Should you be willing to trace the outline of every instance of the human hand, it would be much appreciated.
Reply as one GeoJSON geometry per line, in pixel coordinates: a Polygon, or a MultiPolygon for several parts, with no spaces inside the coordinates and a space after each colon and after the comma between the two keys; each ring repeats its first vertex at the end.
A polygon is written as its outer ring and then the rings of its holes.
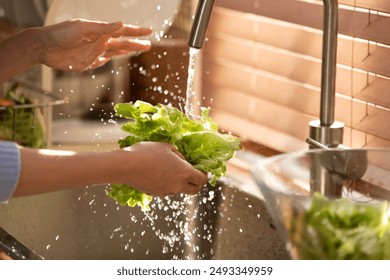
{"type": "Polygon", "coordinates": [[[90,21],[79,19],[75,19],[37,29],[40,43],[42,47],[39,52],[39,62],[48,66],[59,70],[79,72],[94,68],[100,67],[109,61],[113,56],[126,54],[134,52],[141,52],[148,51],[151,46],[150,41],[135,39],[138,37],[146,36],[152,34],[152,29],[130,25],[126,25],[121,22],[108,23],[104,22],[90,21]],[[137,37],[131,39],[125,37],[137,37]]]}
{"type": "Polygon", "coordinates": [[[151,195],[162,196],[171,195],[179,193],[195,194],[199,192],[201,186],[207,183],[207,175],[201,171],[197,170],[189,163],[183,157],[173,146],[167,143],[147,142],[141,142],[121,150],[125,158],[126,163],[123,172],[125,176],[120,183],[125,183],[143,192],[151,195]]]}

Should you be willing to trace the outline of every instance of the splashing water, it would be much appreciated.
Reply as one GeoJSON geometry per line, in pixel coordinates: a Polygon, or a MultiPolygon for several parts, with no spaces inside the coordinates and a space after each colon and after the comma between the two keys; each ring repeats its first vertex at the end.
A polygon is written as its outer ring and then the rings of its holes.
{"type": "Polygon", "coordinates": [[[144,221],[147,221],[157,237],[163,242],[161,254],[171,254],[171,259],[203,259],[213,254],[211,247],[209,252],[205,252],[201,251],[198,245],[197,239],[200,239],[211,244],[213,242],[212,233],[213,230],[212,225],[208,225],[206,219],[211,208],[213,208],[214,202],[208,201],[206,203],[191,196],[187,195],[181,194],[179,200],[168,197],[162,198],[155,198],[152,208],[150,212],[145,213],[144,221]],[[168,228],[164,229],[158,227],[156,223],[159,220],[164,220],[167,224],[168,228]],[[193,223],[199,218],[203,220],[202,226],[193,223]]]}
{"type": "Polygon", "coordinates": [[[194,84],[195,76],[196,63],[198,54],[200,50],[195,48],[190,47],[189,54],[189,63],[188,70],[187,87],[186,96],[185,111],[186,115],[191,119],[195,119],[196,118],[196,114],[194,105],[196,104],[196,95],[193,88],[194,84]]]}

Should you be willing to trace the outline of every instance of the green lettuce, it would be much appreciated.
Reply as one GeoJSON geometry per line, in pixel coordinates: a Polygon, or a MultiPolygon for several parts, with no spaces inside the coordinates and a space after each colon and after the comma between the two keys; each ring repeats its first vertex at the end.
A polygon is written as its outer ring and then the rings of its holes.
{"type": "Polygon", "coordinates": [[[3,140],[14,141],[23,146],[37,148],[42,148],[46,146],[44,122],[39,108],[33,108],[33,103],[23,92],[23,90],[18,90],[19,84],[15,82],[8,90],[3,99],[8,100],[14,105],[4,107],[0,106],[0,139],[3,140]],[[21,109],[21,105],[28,105],[22,108],[21,109]]]}
{"type": "MultiPolygon", "coordinates": [[[[199,170],[211,174],[210,183],[214,187],[219,178],[226,173],[226,162],[233,157],[236,151],[240,149],[240,142],[238,138],[229,134],[223,134],[218,131],[218,125],[213,121],[209,115],[209,109],[202,108],[200,119],[194,120],[190,119],[182,112],[173,106],[158,104],[154,106],[149,103],[141,101],[138,101],[133,104],[129,103],[122,103],[116,104],[114,108],[117,116],[128,119],[126,123],[121,126],[121,129],[129,134],[126,138],[119,140],[119,146],[122,148],[130,146],[141,141],[164,142],[172,144],[185,158],[189,163],[199,170]]],[[[113,184],[111,190],[108,195],[118,201],[120,205],[127,205],[131,206],[138,205],[144,210],[148,210],[152,197],[148,196],[129,186],[113,184]]]]}
{"type": "Polygon", "coordinates": [[[389,203],[386,201],[373,204],[365,203],[359,203],[346,199],[330,200],[317,193],[315,193],[310,208],[303,216],[294,219],[296,223],[291,232],[292,242],[295,246],[301,259],[370,260],[390,259],[390,227],[388,211],[389,203]]]}
{"type": "Polygon", "coordinates": [[[127,205],[131,207],[139,206],[142,210],[147,211],[151,210],[150,209],[149,205],[152,199],[152,196],[148,195],[137,190],[124,184],[113,184],[112,183],[110,192],[108,194],[119,203],[119,205],[123,206],[127,205]]]}

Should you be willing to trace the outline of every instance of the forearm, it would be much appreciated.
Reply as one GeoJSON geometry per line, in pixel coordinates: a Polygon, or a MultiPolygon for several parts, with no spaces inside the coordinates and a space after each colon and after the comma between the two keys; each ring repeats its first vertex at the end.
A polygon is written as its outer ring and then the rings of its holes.
{"type": "Polygon", "coordinates": [[[42,150],[18,147],[21,163],[19,177],[14,196],[30,195],[50,192],[96,184],[105,184],[109,183],[126,184],[148,194],[161,196],[183,192],[193,194],[199,192],[199,187],[207,182],[207,175],[196,169],[181,156],[173,146],[167,143],[141,142],[126,148],[108,152],[92,153],[79,153],[49,150],[42,150]]]}
{"type": "Polygon", "coordinates": [[[0,41],[0,83],[4,82],[16,75],[22,73],[35,64],[39,62],[39,41],[37,37],[38,28],[32,28],[20,32],[10,36],[0,41]]]}
{"type": "Polygon", "coordinates": [[[96,184],[112,183],[118,180],[118,174],[123,173],[119,164],[121,161],[120,152],[94,153],[79,153],[21,148],[21,171],[19,181],[14,196],[29,195],[50,192],[96,184]]]}

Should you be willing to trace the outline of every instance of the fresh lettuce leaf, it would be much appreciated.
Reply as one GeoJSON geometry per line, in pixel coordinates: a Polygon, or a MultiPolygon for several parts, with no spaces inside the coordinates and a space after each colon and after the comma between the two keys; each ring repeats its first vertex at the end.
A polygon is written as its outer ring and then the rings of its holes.
{"type": "Polygon", "coordinates": [[[294,225],[291,232],[292,242],[295,246],[301,259],[328,259],[369,260],[390,259],[390,227],[388,211],[389,203],[386,201],[374,204],[363,203],[359,203],[346,199],[330,200],[317,193],[313,197],[310,209],[300,217],[296,217],[294,225]]]}
{"type": "MultiPolygon", "coordinates": [[[[240,142],[238,138],[229,134],[223,134],[218,131],[218,125],[210,118],[208,109],[202,107],[201,117],[196,120],[191,120],[182,112],[173,106],[158,104],[154,106],[149,103],[141,101],[138,101],[133,104],[129,103],[118,103],[114,108],[117,116],[128,119],[126,123],[121,126],[122,130],[130,134],[127,137],[118,141],[121,148],[127,147],[142,141],[165,142],[169,143],[176,147],[189,163],[199,170],[210,174],[211,178],[209,183],[214,186],[219,178],[226,173],[226,162],[233,157],[236,151],[240,149],[240,142]]],[[[128,185],[114,185],[108,195],[118,201],[120,205],[127,205],[131,206],[138,205],[147,210],[152,197],[140,195],[143,194],[128,185]]]]}
{"type": "Polygon", "coordinates": [[[143,211],[149,211],[150,209],[149,204],[152,200],[152,196],[150,196],[139,191],[124,184],[113,184],[111,187],[111,191],[107,194],[111,197],[116,200],[119,204],[119,205],[123,206],[127,205],[131,207],[138,206],[140,206],[143,211]]]}

